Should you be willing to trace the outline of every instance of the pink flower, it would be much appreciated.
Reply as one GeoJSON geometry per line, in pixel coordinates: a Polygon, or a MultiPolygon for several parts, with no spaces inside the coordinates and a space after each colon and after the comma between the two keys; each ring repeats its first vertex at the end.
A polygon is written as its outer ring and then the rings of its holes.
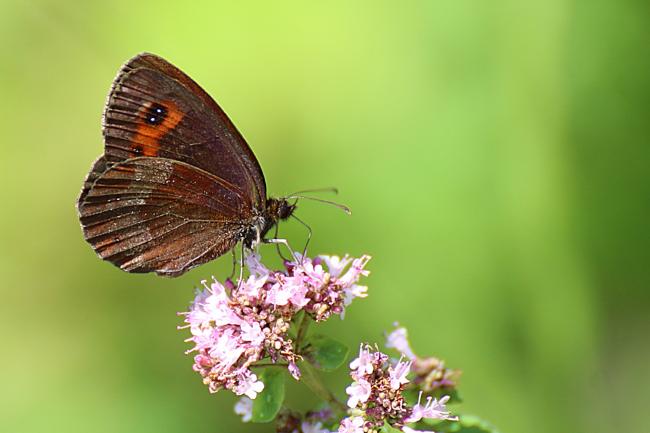
{"type": "Polygon", "coordinates": [[[329,256],[323,255],[318,257],[326,263],[330,276],[335,278],[339,277],[342,272],[348,265],[352,259],[346,254],[342,259],[337,256],[329,256]]]}
{"type": "Polygon", "coordinates": [[[284,306],[288,304],[290,299],[293,294],[293,288],[290,288],[277,282],[270,288],[267,294],[266,299],[267,303],[277,306],[284,306]]]}
{"type": "Polygon", "coordinates": [[[306,257],[302,257],[303,262],[295,266],[301,272],[305,283],[314,287],[320,287],[326,285],[331,275],[327,273],[323,267],[320,263],[316,264],[313,261],[306,257]]]}
{"type": "Polygon", "coordinates": [[[250,398],[255,399],[258,393],[262,392],[264,388],[264,384],[260,381],[257,380],[257,376],[251,373],[244,376],[239,382],[238,386],[234,390],[235,394],[240,395],[244,394],[250,398]]]}
{"type": "Polygon", "coordinates": [[[410,371],[410,367],[413,362],[402,362],[400,358],[400,361],[393,367],[389,367],[389,373],[390,387],[394,390],[400,389],[401,385],[408,383],[409,381],[406,377],[410,371]]]}
{"type": "Polygon", "coordinates": [[[335,256],[320,256],[316,259],[302,258],[302,263],[288,263],[289,275],[293,278],[292,284],[308,288],[304,296],[308,301],[302,305],[306,311],[317,321],[327,320],[332,314],[337,314],[343,317],[345,307],[349,305],[354,298],[367,296],[367,288],[356,284],[360,277],[368,275],[369,271],[363,269],[369,260],[370,256],[365,255],[358,259],[345,258],[340,260],[335,256]],[[321,262],[321,261],[325,263],[327,271],[321,262]],[[350,263],[353,264],[345,271],[350,263]]]}
{"type": "Polygon", "coordinates": [[[353,417],[349,417],[342,420],[339,427],[338,432],[341,433],[364,433],[363,426],[365,421],[360,417],[355,416],[353,417]]]}
{"type": "Polygon", "coordinates": [[[348,406],[362,414],[364,429],[369,430],[379,430],[387,423],[401,429],[406,423],[419,421],[423,418],[444,419],[455,420],[446,409],[445,404],[450,397],[445,397],[439,400],[429,398],[426,405],[422,406],[419,399],[417,406],[410,408],[403,397],[404,386],[409,382],[408,376],[413,361],[391,361],[388,356],[379,351],[371,351],[370,346],[361,346],[358,358],[350,364],[350,375],[354,381],[345,391],[349,395],[348,406]]]}
{"type": "Polygon", "coordinates": [[[291,375],[298,381],[301,377],[301,373],[296,363],[292,361],[291,360],[288,364],[288,370],[291,375]]]}
{"type": "Polygon", "coordinates": [[[407,330],[403,327],[397,327],[394,331],[387,335],[386,347],[395,349],[412,361],[411,370],[414,375],[412,380],[415,386],[426,393],[430,393],[438,389],[447,389],[455,387],[457,380],[461,373],[460,371],[446,368],[444,361],[434,357],[421,358],[414,354],[409,343],[407,330]]]}
{"type": "Polygon", "coordinates": [[[242,416],[242,422],[249,422],[252,418],[253,400],[247,397],[243,397],[234,405],[234,412],[238,415],[242,416]]]}
{"type": "Polygon", "coordinates": [[[252,275],[263,276],[267,275],[272,272],[261,263],[261,256],[256,253],[249,253],[245,259],[247,268],[248,268],[252,275]]]}
{"type": "Polygon", "coordinates": [[[433,432],[421,430],[416,430],[407,426],[403,426],[401,430],[405,433],[433,433],[433,432]]]}
{"type": "Polygon", "coordinates": [[[300,358],[296,353],[289,331],[293,318],[298,312],[303,311],[316,321],[326,320],[333,314],[342,315],[348,302],[343,299],[365,296],[365,291],[360,291],[356,283],[360,276],[369,274],[363,268],[371,257],[365,256],[359,259],[311,259],[303,256],[298,263],[286,263],[284,270],[271,271],[262,264],[258,255],[252,253],[245,259],[251,275],[235,284],[229,281],[224,286],[215,279],[208,285],[207,281],[201,282],[205,290],[198,291],[185,317],[185,328],[190,328],[191,336],[187,341],[194,343],[194,347],[187,353],[195,352],[193,369],[201,375],[211,393],[226,388],[238,395],[246,395],[252,399],[263,389],[263,384],[249,368],[262,360],[273,363],[283,360],[287,363],[290,374],[298,381],[302,375],[296,363],[300,358]],[[332,264],[333,275],[323,262],[332,264]]]}
{"type": "Polygon", "coordinates": [[[362,286],[354,284],[349,287],[343,289],[344,297],[344,305],[349,306],[355,298],[363,298],[367,297],[367,286],[362,286]]]}
{"type": "Polygon", "coordinates": [[[337,279],[341,285],[350,287],[356,283],[360,278],[362,276],[367,276],[370,272],[364,269],[364,268],[367,263],[372,257],[365,255],[360,258],[352,260],[352,264],[348,270],[342,275],[337,278],[337,279]]]}
{"type": "Polygon", "coordinates": [[[301,424],[301,429],[302,433],[329,433],[331,432],[327,429],[323,428],[322,423],[323,422],[318,421],[314,422],[304,421],[301,424]]]}
{"type": "Polygon", "coordinates": [[[250,323],[244,322],[241,326],[241,330],[242,332],[241,337],[243,341],[250,342],[252,345],[257,346],[261,345],[265,339],[265,334],[263,333],[259,323],[257,322],[250,323]]]}
{"type": "Polygon", "coordinates": [[[449,399],[449,396],[445,396],[438,400],[431,397],[427,397],[427,402],[423,407],[421,403],[422,392],[419,392],[418,403],[413,407],[411,415],[407,417],[404,421],[410,423],[419,421],[423,418],[445,420],[458,420],[458,417],[452,416],[447,410],[445,405],[449,399]]]}
{"type": "Polygon", "coordinates": [[[308,304],[312,300],[308,296],[308,289],[306,286],[297,284],[292,287],[288,285],[290,292],[291,290],[291,295],[289,299],[292,304],[298,308],[302,308],[308,304]]]}
{"type": "Polygon", "coordinates": [[[284,358],[293,361],[295,356],[286,333],[289,327],[282,319],[282,312],[273,314],[271,321],[268,312],[253,306],[258,302],[266,277],[251,277],[240,284],[239,289],[228,295],[224,286],[215,280],[209,287],[204,281],[205,290],[198,294],[185,317],[185,321],[193,334],[189,341],[194,342],[194,347],[188,352],[196,352],[193,369],[200,373],[211,392],[215,392],[224,387],[239,395],[246,394],[252,399],[263,389],[263,385],[248,367],[271,353],[270,345],[281,348],[284,358]]]}
{"type": "Polygon", "coordinates": [[[371,392],[371,386],[369,382],[364,379],[360,379],[350,385],[350,386],[346,388],[346,393],[350,396],[347,403],[350,408],[355,408],[359,403],[363,403],[367,401],[370,396],[371,392]]]}
{"type": "Polygon", "coordinates": [[[368,348],[364,348],[362,343],[359,350],[359,356],[355,359],[349,364],[350,369],[355,370],[359,376],[362,376],[373,373],[373,359],[368,348]]]}
{"type": "Polygon", "coordinates": [[[225,329],[222,333],[216,334],[217,336],[214,340],[211,347],[207,352],[211,358],[220,359],[220,363],[223,368],[228,368],[234,364],[238,360],[245,350],[245,345],[241,343],[236,335],[234,330],[230,329],[225,329]]]}
{"type": "Polygon", "coordinates": [[[254,300],[260,298],[260,291],[264,285],[267,281],[269,275],[261,275],[257,277],[251,274],[244,284],[240,285],[237,291],[238,295],[242,295],[254,300]]]}
{"type": "Polygon", "coordinates": [[[410,347],[408,339],[408,334],[406,328],[402,327],[397,327],[394,331],[387,335],[386,347],[395,349],[402,354],[408,358],[412,360],[416,358],[415,354],[413,352],[410,347]]]}

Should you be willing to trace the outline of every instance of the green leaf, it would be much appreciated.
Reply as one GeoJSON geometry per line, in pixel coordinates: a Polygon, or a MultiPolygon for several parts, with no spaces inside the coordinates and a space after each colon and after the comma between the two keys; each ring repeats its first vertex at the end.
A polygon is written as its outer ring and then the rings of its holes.
{"type": "Polygon", "coordinates": [[[281,407],[285,396],[284,371],[281,369],[270,367],[266,367],[259,376],[259,380],[264,383],[264,388],[262,392],[258,394],[255,400],[253,400],[252,421],[258,423],[265,423],[270,422],[275,418],[281,407]]]}
{"type": "Polygon", "coordinates": [[[349,351],[348,347],[342,343],[329,337],[322,335],[315,335],[310,338],[304,354],[311,364],[324,371],[331,371],[335,370],[343,364],[347,358],[349,351]]]}

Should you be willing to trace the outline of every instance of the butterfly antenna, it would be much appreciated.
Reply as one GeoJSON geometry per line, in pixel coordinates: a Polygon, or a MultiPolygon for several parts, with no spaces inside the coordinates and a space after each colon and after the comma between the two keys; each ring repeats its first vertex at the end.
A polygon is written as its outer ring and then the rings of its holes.
{"type": "Polygon", "coordinates": [[[323,192],[330,192],[336,195],[338,195],[339,190],[335,187],[326,187],[322,188],[319,188],[303,190],[295,192],[289,195],[294,196],[300,194],[308,193],[323,192]]]}
{"type": "Polygon", "coordinates": [[[285,198],[288,199],[306,199],[320,202],[334,206],[344,211],[346,214],[351,215],[351,211],[347,206],[331,201],[318,198],[300,195],[295,195],[295,194],[285,198]]]}

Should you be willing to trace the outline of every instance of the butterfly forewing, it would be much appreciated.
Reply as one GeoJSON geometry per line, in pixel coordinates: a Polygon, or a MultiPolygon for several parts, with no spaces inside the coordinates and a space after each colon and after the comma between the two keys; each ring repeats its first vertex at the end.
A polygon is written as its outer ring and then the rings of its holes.
{"type": "Polygon", "coordinates": [[[251,200],[251,205],[263,207],[266,193],[263,174],[252,152],[239,133],[214,101],[187,76],[160,58],[150,55],[145,55],[136,58],[127,64],[118,75],[109,96],[104,115],[105,156],[108,162],[117,162],[138,156],[157,156],[179,160],[201,168],[237,186],[242,191],[242,200],[251,200]],[[152,69],[164,64],[169,66],[164,70],[152,69]],[[175,70],[175,76],[167,75],[168,70],[175,70]],[[149,66],[152,59],[157,59],[156,64],[149,66]]]}

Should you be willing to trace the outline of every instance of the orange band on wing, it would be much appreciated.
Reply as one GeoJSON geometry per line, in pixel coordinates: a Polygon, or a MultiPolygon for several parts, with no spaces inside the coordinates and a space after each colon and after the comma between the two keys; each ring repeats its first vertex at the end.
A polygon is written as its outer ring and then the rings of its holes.
{"type": "Polygon", "coordinates": [[[133,148],[136,154],[146,156],[157,156],[160,148],[160,139],[179,124],[183,118],[184,114],[173,101],[161,101],[158,105],[163,107],[166,111],[161,122],[156,124],[151,124],[147,122],[147,113],[154,104],[148,104],[143,107],[139,116],[143,122],[138,125],[137,130],[133,138],[133,148]]]}

